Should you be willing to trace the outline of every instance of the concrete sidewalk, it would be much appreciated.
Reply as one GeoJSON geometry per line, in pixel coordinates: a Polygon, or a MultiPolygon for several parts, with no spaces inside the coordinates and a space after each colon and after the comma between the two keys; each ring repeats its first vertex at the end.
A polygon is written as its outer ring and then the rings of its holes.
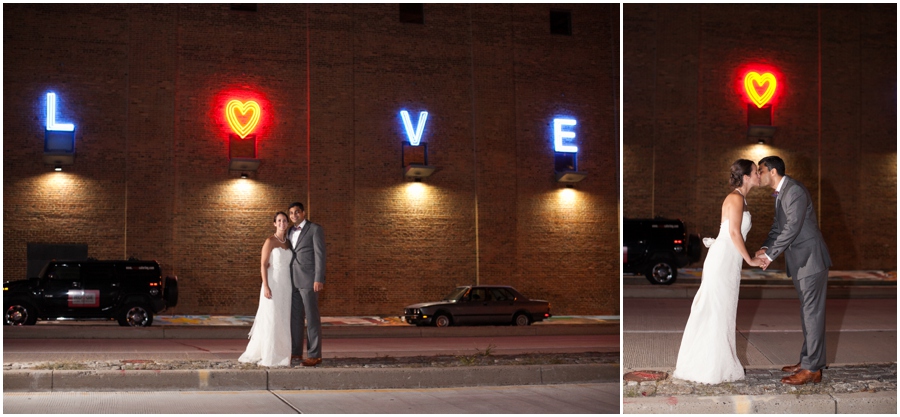
{"type": "Polygon", "coordinates": [[[829,299],[827,303],[826,335],[828,366],[823,372],[823,382],[798,387],[781,384],[781,366],[796,363],[802,341],[799,319],[799,300],[741,300],[738,305],[736,348],[738,357],[745,366],[745,378],[734,382],[709,385],[672,378],[683,331],[691,306],[691,299],[625,299],[623,305],[623,376],[627,378],[645,376],[644,380],[623,381],[623,411],[627,413],[897,413],[896,342],[897,305],[895,300],[871,299],[829,299]]]}

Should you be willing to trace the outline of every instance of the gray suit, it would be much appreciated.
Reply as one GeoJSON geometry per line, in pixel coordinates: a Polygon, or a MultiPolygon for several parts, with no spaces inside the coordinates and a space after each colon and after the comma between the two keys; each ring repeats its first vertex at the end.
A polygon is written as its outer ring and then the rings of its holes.
{"type": "Polygon", "coordinates": [[[801,301],[801,319],[804,341],[800,357],[801,368],[814,372],[823,368],[826,364],[825,347],[825,309],[828,269],[832,264],[826,244],[819,228],[809,192],[801,183],[785,175],[781,191],[776,199],[775,221],[764,245],[767,249],[766,254],[773,260],[784,252],[787,273],[792,279],[801,301]]]}
{"type": "MultiPolygon", "coordinates": [[[[296,245],[292,243],[291,277],[292,281],[291,322],[292,355],[302,355],[304,337],[303,328],[306,320],[308,341],[307,346],[308,358],[321,358],[321,323],[318,306],[317,294],[314,290],[314,282],[319,282],[324,284],[326,261],[324,233],[320,226],[307,220],[299,234],[296,245]]],[[[291,242],[297,232],[292,229],[290,234],[291,242]]]]}

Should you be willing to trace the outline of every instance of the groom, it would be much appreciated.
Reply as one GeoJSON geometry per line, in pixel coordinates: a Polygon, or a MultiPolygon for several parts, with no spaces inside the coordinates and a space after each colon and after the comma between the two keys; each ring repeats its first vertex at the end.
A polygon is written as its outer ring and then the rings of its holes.
{"type": "Polygon", "coordinates": [[[801,321],[804,340],[798,365],[782,367],[782,371],[792,373],[781,380],[783,384],[801,385],[811,382],[817,383],[821,381],[822,371],[826,364],[825,347],[825,307],[828,271],[831,261],[828,250],[817,224],[816,216],[808,190],[798,181],[785,175],[785,163],[779,156],[768,156],[759,161],[760,185],[770,187],[775,190],[775,220],[767,239],[756,255],[762,262],[762,268],[766,269],[772,261],[784,252],[787,274],[791,277],[801,302],[801,321]]]}
{"type": "Polygon", "coordinates": [[[289,232],[293,254],[290,267],[292,285],[291,314],[291,338],[292,342],[291,361],[302,359],[304,335],[303,330],[305,320],[307,324],[307,359],[302,362],[302,366],[314,366],[322,362],[321,355],[321,324],[318,306],[317,293],[323,289],[325,277],[325,253],[324,232],[320,226],[307,220],[303,204],[296,201],[289,206],[289,215],[294,225],[289,232]]]}

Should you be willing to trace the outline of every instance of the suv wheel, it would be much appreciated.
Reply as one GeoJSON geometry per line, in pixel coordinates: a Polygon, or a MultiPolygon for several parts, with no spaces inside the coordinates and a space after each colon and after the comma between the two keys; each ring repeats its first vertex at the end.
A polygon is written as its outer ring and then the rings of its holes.
{"type": "Polygon", "coordinates": [[[36,324],[37,319],[35,307],[25,302],[13,303],[5,305],[4,325],[32,325],[36,324]]]}
{"type": "Polygon", "coordinates": [[[142,327],[146,327],[151,325],[153,320],[153,315],[151,311],[141,304],[132,304],[123,308],[122,312],[118,318],[118,321],[121,326],[142,327]]]}
{"type": "Polygon", "coordinates": [[[645,274],[647,279],[653,284],[658,284],[669,285],[675,282],[677,275],[677,269],[671,261],[663,259],[661,260],[654,260],[650,265],[645,274]]]}
{"type": "Polygon", "coordinates": [[[527,314],[523,313],[517,313],[514,318],[513,320],[513,324],[517,326],[526,326],[531,324],[531,322],[530,318],[527,314]]]}
{"type": "Polygon", "coordinates": [[[452,323],[450,316],[446,314],[440,314],[435,317],[434,322],[435,326],[438,327],[449,327],[452,323]]]}

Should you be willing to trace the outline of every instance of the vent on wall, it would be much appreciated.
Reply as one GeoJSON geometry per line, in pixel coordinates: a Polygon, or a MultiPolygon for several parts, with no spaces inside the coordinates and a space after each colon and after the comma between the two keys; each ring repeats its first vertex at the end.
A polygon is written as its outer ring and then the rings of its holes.
{"type": "Polygon", "coordinates": [[[424,24],[424,8],[422,3],[401,3],[399,6],[399,19],[401,23],[407,23],[424,24]]]}
{"type": "Polygon", "coordinates": [[[257,4],[253,3],[255,4],[231,4],[230,6],[230,10],[235,11],[257,12],[257,4]]]}
{"type": "Polygon", "coordinates": [[[551,9],[550,12],[550,34],[567,35],[572,35],[571,16],[571,12],[566,10],[551,9]]]}

